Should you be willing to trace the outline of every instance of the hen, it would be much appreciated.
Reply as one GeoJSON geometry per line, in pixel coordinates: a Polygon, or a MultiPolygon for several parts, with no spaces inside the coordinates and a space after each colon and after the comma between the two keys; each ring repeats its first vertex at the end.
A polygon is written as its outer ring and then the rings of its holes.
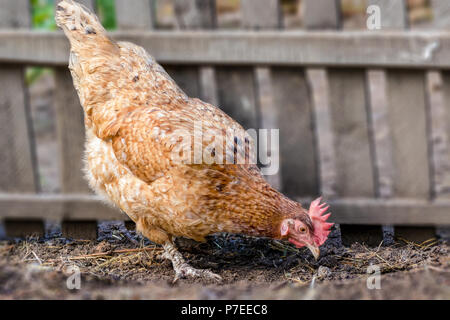
{"type": "Polygon", "coordinates": [[[327,238],[332,223],[327,223],[327,206],[318,199],[311,204],[309,211],[275,190],[265,181],[253,160],[254,141],[239,124],[217,108],[198,99],[189,98],[143,48],[130,43],[117,43],[109,38],[96,16],[74,1],[64,0],[57,5],[56,20],[70,41],[71,47],[69,68],[84,111],[86,134],[85,172],[90,186],[94,191],[125,212],[136,224],[137,230],[150,240],[164,246],[164,257],[171,260],[176,274],[175,279],[188,276],[221,279],[218,275],[206,270],[195,269],[188,265],[174,246],[174,237],[186,237],[201,242],[210,234],[225,232],[288,240],[298,247],[307,246],[317,259],[320,247],[327,238]]]}

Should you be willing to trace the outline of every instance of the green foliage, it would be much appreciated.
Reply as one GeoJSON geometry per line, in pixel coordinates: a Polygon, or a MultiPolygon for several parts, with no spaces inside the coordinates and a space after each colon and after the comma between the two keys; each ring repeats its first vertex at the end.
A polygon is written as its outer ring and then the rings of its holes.
{"type": "MultiPolygon", "coordinates": [[[[57,30],[57,27],[54,19],[55,9],[54,11],[55,0],[30,0],[32,17],[32,28],[35,29],[52,31],[57,30]]],[[[105,28],[109,30],[116,29],[115,7],[114,0],[96,0],[98,14],[105,28]]],[[[29,67],[26,72],[26,82],[29,86],[33,83],[43,74],[51,71],[51,69],[38,67],[29,67]]]]}
{"type": "Polygon", "coordinates": [[[32,25],[34,29],[56,30],[56,24],[54,18],[54,0],[31,0],[32,20],[32,25]]]}
{"type": "Polygon", "coordinates": [[[107,30],[111,30],[116,29],[116,20],[115,7],[114,0],[97,0],[97,4],[98,14],[101,21],[103,25],[107,30]]]}

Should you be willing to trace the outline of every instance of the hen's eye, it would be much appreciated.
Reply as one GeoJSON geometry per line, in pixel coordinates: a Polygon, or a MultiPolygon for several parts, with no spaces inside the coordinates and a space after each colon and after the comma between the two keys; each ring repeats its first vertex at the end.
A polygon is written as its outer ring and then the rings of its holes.
{"type": "Polygon", "coordinates": [[[301,227],[300,226],[299,231],[302,233],[306,232],[306,228],[305,227],[301,227]]]}

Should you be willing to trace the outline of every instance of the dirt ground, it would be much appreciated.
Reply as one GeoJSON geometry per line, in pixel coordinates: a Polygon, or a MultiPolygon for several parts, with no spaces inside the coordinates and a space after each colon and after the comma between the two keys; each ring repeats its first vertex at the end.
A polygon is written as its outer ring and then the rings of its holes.
{"type": "MultiPolygon", "coordinates": [[[[223,283],[212,283],[182,279],[173,285],[174,273],[170,262],[159,259],[160,248],[128,231],[119,223],[110,223],[102,226],[98,241],[77,241],[61,238],[57,231],[45,238],[0,242],[0,299],[450,299],[450,271],[449,248],[446,241],[433,239],[419,245],[398,241],[386,246],[382,244],[376,248],[369,248],[362,244],[355,244],[350,247],[342,247],[337,239],[332,236],[322,248],[319,260],[315,262],[309,251],[302,249],[298,250],[287,243],[265,239],[259,239],[230,235],[220,235],[212,237],[204,244],[181,239],[176,243],[186,258],[194,267],[210,269],[223,277],[223,283]],[[368,271],[370,265],[378,267],[381,273],[380,289],[368,289],[368,271]],[[76,290],[67,289],[67,280],[73,273],[73,266],[78,267],[81,273],[81,288],[76,290]]],[[[369,280],[369,284],[377,284],[374,280],[369,280]]]]}

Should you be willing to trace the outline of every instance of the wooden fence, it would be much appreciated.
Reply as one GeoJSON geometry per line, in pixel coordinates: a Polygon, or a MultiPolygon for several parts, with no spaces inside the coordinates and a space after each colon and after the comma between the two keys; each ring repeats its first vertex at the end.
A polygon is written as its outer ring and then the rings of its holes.
{"type": "MultiPolygon", "coordinates": [[[[434,234],[434,226],[450,225],[450,36],[444,29],[450,26],[438,19],[450,6],[446,0],[432,0],[437,30],[408,30],[406,3],[401,0],[369,0],[381,8],[382,31],[341,31],[340,5],[338,0],[303,0],[304,30],[284,30],[279,0],[241,0],[242,30],[218,30],[214,0],[174,0],[180,30],[155,30],[155,12],[158,8],[149,0],[116,0],[118,29],[112,37],[141,44],[164,65],[169,73],[190,96],[199,97],[220,107],[247,128],[280,128],[281,168],[279,175],[267,177],[273,185],[290,196],[305,202],[322,193],[331,204],[334,222],[340,223],[343,239],[356,239],[378,244],[382,240],[381,225],[393,225],[397,235],[418,235],[424,239],[434,234]]],[[[81,109],[67,69],[69,46],[62,32],[30,32],[29,0],[0,1],[0,214],[10,235],[26,235],[34,232],[43,233],[43,219],[61,220],[65,236],[94,237],[98,220],[124,220],[125,215],[104,205],[89,191],[81,173],[84,132],[81,109]],[[60,159],[62,194],[40,194],[33,137],[23,76],[26,65],[53,66],[56,86],[55,106],[60,159]]],[[[80,1],[93,9],[94,1],[80,1]]]]}

